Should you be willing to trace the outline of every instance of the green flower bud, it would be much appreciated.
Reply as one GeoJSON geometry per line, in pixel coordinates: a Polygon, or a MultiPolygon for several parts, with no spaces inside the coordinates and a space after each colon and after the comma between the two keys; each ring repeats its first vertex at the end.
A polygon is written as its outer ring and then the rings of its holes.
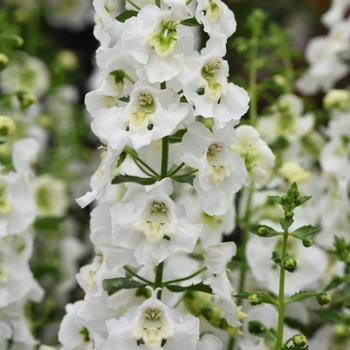
{"type": "Polygon", "coordinates": [[[297,347],[305,347],[307,344],[307,340],[306,336],[302,334],[298,334],[298,335],[293,336],[292,341],[293,345],[297,347]]]}
{"type": "Polygon", "coordinates": [[[257,305],[261,304],[262,301],[261,300],[258,294],[254,293],[253,293],[248,296],[248,300],[249,304],[254,306],[257,305]]]}
{"type": "Polygon", "coordinates": [[[350,104],[350,95],[349,91],[345,90],[338,89],[334,89],[330,91],[329,91],[325,97],[323,101],[325,108],[329,110],[336,109],[341,111],[345,111],[349,108],[350,104]]]}
{"type": "Polygon", "coordinates": [[[37,103],[37,98],[31,93],[25,91],[17,94],[20,104],[22,109],[25,109],[36,103],[37,103]]]}
{"type": "Polygon", "coordinates": [[[71,51],[69,50],[63,50],[58,54],[57,59],[58,63],[66,70],[73,70],[77,68],[79,63],[77,56],[71,51]]]}
{"type": "Polygon", "coordinates": [[[7,116],[0,115],[0,136],[3,137],[7,137],[11,135],[15,132],[16,126],[15,122],[9,117],[7,116]]]}
{"type": "Polygon", "coordinates": [[[350,337],[350,330],[348,326],[344,324],[339,324],[335,326],[334,331],[334,337],[338,340],[345,340],[350,337]]]}
{"type": "Polygon", "coordinates": [[[258,336],[259,335],[265,332],[265,328],[263,324],[261,322],[257,321],[252,321],[248,323],[248,330],[250,334],[258,336]]]}
{"type": "Polygon", "coordinates": [[[306,246],[307,248],[312,246],[313,244],[313,240],[310,238],[305,238],[302,242],[305,248],[306,246]]]}
{"type": "Polygon", "coordinates": [[[331,299],[329,294],[325,292],[321,292],[323,293],[319,293],[316,298],[318,302],[321,306],[326,305],[330,303],[331,299]]]}
{"type": "Polygon", "coordinates": [[[4,69],[8,64],[9,63],[9,59],[8,56],[3,53],[0,53],[0,71],[4,69]]]}
{"type": "Polygon", "coordinates": [[[295,271],[297,267],[297,261],[293,258],[287,258],[284,262],[283,267],[284,265],[285,270],[286,270],[291,273],[295,271]]]}

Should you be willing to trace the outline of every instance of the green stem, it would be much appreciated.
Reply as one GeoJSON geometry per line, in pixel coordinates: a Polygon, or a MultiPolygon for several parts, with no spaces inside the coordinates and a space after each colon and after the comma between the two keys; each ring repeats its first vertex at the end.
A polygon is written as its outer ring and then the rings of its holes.
{"type": "Polygon", "coordinates": [[[168,281],[164,282],[164,284],[167,284],[180,282],[188,280],[206,271],[206,267],[204,267],[202,268],[196,272],[186,277],[181,278],[168,281]]]}
{"type": "Polygon", "coordinates": [[[283,239],[281,255],[281,259],[282,263],[280,267],[279,288],[279,304],[278,309],[279,313],[277,333],[277,337],[275,350],[282,350],[283,340],[284,323],[285,311],[285,270],[283,264],[284,260],[285,261],[287,249],[288,236],[288,232],[286,230],[283,235],[283,239]]]}
{"type": "Polygon", "coordinates": [[[160,7],[161,0],[155,0],[155,4],[159,7],[160,7]]]}
{"type": "Polygon", "coordinates": [[[152,285],[154,284],[150,281],[142,277],[137,274],[132,270],[126,266],[124,268],[125,272],[126,271],[131,275],[148,284],[148,285],[152,285]]]}
{"type": "MultiPolygon", "coordinates": [[[[164,266],[164,262],[161,262],[161,263],[157,265],[156,270],[155,284],[155,288],[161,288],[162,286],[163,274],[164,266]]],[[[162,297],[162,292],[161,289],[158,293],[157,297],[160,301],[162,297]]]]}
{"type": "Polygon", "coordinates": [[[174,175],[185,166],[185,163],[181,163],[176,169],[171,172],[170,172],[168,176],[170,177],[174,175]]]}
{"type": "Polygon", "coordinates": [[[125,0],[135,8],[138,10],[140,10],[142,9],[131,0],[125,0]]]}
{"type": "Polygon", "coordinates": [[[161,171],[161,179],[163,179],[167,177],[168,175],[168,166],[169,148],[169,136],[167,136],[162,139],[162,152],[161,171]]]}
{"type": "Polygon", "coordinates": [[[228,345],[227,350],[233,350],[235,345],[235,339],[234,337],[230,337],[228,345]]]}
{"type": "MultiPolygon", "coordinates": [[[[253,182],[250,182],[248,189],[248,196],[244,215],[242,223],[241,222],[242,234],[243,234],[241,248],[239,254],[241,261],[241,268],[239,282],[239,293],[243,292],[245,289],[246,274],[248,270],[248,265],[246,255],[246,247],[249,239],[249,235],[250,217],[253,198],[254,192],[255,191],[253,182]]],[[[240,299],[237,303],[241,304],[242,300],[240,299]]]]}

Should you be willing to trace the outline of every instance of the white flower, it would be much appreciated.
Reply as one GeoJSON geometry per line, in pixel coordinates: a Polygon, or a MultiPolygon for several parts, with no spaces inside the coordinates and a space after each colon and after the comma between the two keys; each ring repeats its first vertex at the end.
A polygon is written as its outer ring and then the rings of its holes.
{"type": "Polygon", "coordinates": [[[18,57],[18,61],[15,61],[9,65],[6,69],[1,72],[1,86],[5,92],[10,93],[24,91],[32,93],[39,98],[43,96],[47,91],[50,85],[50,74],[44,62],[34,57],[22,55],[18,57]]]}
{"type": "Polygon", "coordinates": [[[98,117],[92,122],[92,129],[97,136],[114,150],[121,150],[125,145],[129,145],[137,149],[150,144],[152,140],[157,140],[171,134],[179,124],[188,114],[188,110],[185,105],[181,105],[178,99],[174,99],[173,95],[167,91],[158,90],[150,86],[137,83],[133,91],[130,96],[130,102],[123,107],[116,107],[102,111],[98,117]]]}
{"type": "Polygon", "coordinates": [[[147,5],[141,9],[136,17],[131,18],[124,23],[119,52],[128,52],[135,60],[144,65],[144,67],[148,80],[152,83],[167,81],[172,79],[179,75],[183,67],[184,61],[184,55],[192,52],[194,44],[193,31],[186,26],[180,24],[181,20],[186,19],[177,17],[177,13],[171,10],[167,11],[162,10],[155,5],[147,5]]]}
{"type": "Polygon", "coordinates": [[[35,191],[36,203],[38,207],[39,212],[39,216],[43,216],[60,217],[64,216],[68,207],[68,199],[66,186],[65,182],[59,179],[56,179],[49,175],[43,175],[35,179],[34,185],[35,191]]]}
{"type": "Polygon", "coordinates": [[[236,128],[234,142],[232,146],[233,151],[239,154],[243,158],[250,177],[255,181],[261,184],[264,184],[268,178],[268,172],[274,167],[275,157],[268,145],[261,138],[257,130],[251,126],[247,125],[243,125],[236,128]]]}
{"type": "Polygon", "coordinates": [[[233,194],[239,190],[243,185],[246,179],[247,173],[243,160],[230,149],[233,141],[233,130],[232,126],[224,129],[216,130],[212,132],[200,123],[194,123],[188,129],[182,140],[183,152],[183,161],[190,166],[198,170],[198,175],[195,176],[194,182],[194,186],[199,196],[203,210],[210,215],[221,215],[225,214],[230,206],[229,204],[233,199],[233,194]]]}
{"type": "Polygon", "coordinates": [[[31,171],[30,167],[32,162],[36,158],[38,150],[38,144],[32,139],[23,139],[16,142],[13,147],[12,161],[16,172],[12,172],[0,175],[0,237],[10,234],[18,234],[25,230],[33,222],[37,212],[32,186],[30,179],[31,171]]]}
{"type": "Polygon", "coordinates": [[[104,323],[106,319],[113,315],[106,313],[106,309],[105,304],[101,302],[96,304],[90,303],[87,301],[79,301],[72,304],[68,304],[66,307],[66,314],[60,326],[58,336],[59,340],[62,345],[62,350],[72,350],[77,349],[88,350],[103,349],[105,328],[104,323]]]}
{"type": "Polygon", "coordinates": [[[331,6],[327,12],[322,16],[322,21],[326,26],[331,27],[335,25],[341,21],[345,15],[347,10],[350,8],[350,1],[348,0],[333,0],[331,6]]]}
{"type": "Polygon", "coordinates": [[[325,146],[322,151],[320,158],[321,165],[323,170],[349,182],[350,180],[350,160],[349,156],[350,152],[350,121],[349,114],[344,114],[338,118],[331,121],[329,128],[329,133],[331,137],[329,141],[325,146]]]}
{"type": "Polygon", "coordinates": [[[154,185],[145,188],[136,186],[135,189],[130,189],[122,203],[115,204],[112,208],[112,223],[113,229],[112,234],[114,245],[134,250],[135,257],[139,264],[146,265],[154,265],[159,263],[168,257],[170,253],[180,251],[190,252],[192,251],[201,231],[201,225],[196,225],[189,222],[183,214],[183,210],[173,202],[170,196],[173,191],[170,179],[165,179],[154,185]]]}
{"type": "Polygon", "coordinates": [[[228,7],[222,0],[198,0],[198,5],[196,11],[196,18],[198,22],[203,24],[205,30],[209,35],[216,36],[224,36],[226,39],[232,35],[236,30],[237,24],[233,13],[228,7]]]}
{"type": "Polygon", "coordinates": [[[345,21],[341,21],[332,27],[328,36],[317,37],[311,40],[306,50],[306,58],[310,65],[310,67],[303,77],[298,80],[297,85],[299,90],[306,94],[313,94],[320,90],[326,91],[333,87],[337,81],[341,79],[347,75],[349,70],[347,64],[343,62],[340,56],[348,50],[350,46],[349,42],[350,30],[350,20],[345,21]]]}
{"type": "Polygon", "coordinates": [[[222,341],[218,338],[210,334],[205,334],[198,343],[197,350],[221,350],[223,349],[223,345],[222,341]]]}
{"type": "Polygon", "coordinates": [[[41,299],[43,292],[39,286],[35,281],[33,277],[28,264],[28,260],[31,254],[32,250],[31,232],[25,232],[20,235],[8,236],[0,239],[0,308],[5,307],[11,304],[27,298],[33,301],[38,301],[41,299]]]}
{"type": "Polygon", "coordinates": [[[94,34],[96,38],[100,41],[102,47],[104,48],[114,44],[119,37],[121,30],[122,24],[115,19],[120,14],[122,10],[123,4],[120,0],[93,0],[93,4],[95,11],[95,17],[94,17],[96,24],[94,28],[94,34]]]}
{"type": "Polygon", "coordinates": [[[283,137],[290,141],[295,141],[311,131],[314,125],[314,116],[310,113],[303,115],[303,103],[301,98],[295,95],[282,95],[273,108],[271,114],[265,117],[259,118],[257,125],[257,128],[263,139],[271,143],[279,137],[283,137]]]}
{"type": "Polygon", "coordinates": [[[350,341],[349,337],[344,338],[344,334],[348,333],[348,326],[339,324],[335,326],[327,325],[322,327],[316,332],[314,336],[309,342],[309,346],[310,350],[328,350],[332,349],[337,350],[347,350],[350,346],[350,341]]]}
{"type": "Polygon", "coordinates": [[[93,201],[102,197],[108,187],[111,183],[113,178],[114,171],[116,167],[116,161],[118,156],[120,152],[111,150],[109,147],[102,156],[102,160],[98,168],[95,173],[92,177],[90,181],[91,190],[81,197],[79,197],[76,201],[82,208],[88,205],[93,201]]]}
{"type": "Polygon", "coordinates": [[[187,215],[192,222],[200,222],[203,227],[200,237],[201,244],[205,247],[219,243],[222,241],[223,235],[227,235],[233,232],[235,225],[235,217],[236,215],[234,205],[234,199],[228,203],[229,207],[226,213],[222,215],[210,215],[203,211],[200,204],[198,196],[191,187],[191,191],[188,191],[180,196],[179,203],[185,207],[187,215]]]}
{"type": "Polygon", "coordinates": [[[188,350],[196,350],[199,337],[199,320],[191,315],[184,316],[178,311],[169,307],[155,298],[157,294],[155,290],[152,297],[140,305],[133,307],[123,316],[117,320],[113,319],[106,322],[108,330],[108,337],[105,350],[111,350],[115,349],[122,350],[136,350],[140,349],[151,350],[173,350],[181,348],[188,350]]]}
{"type": "MultiPolygon", "coordinates": [[[[286,272],[285,289],[286,294],[290,295],[306,288],[319,280],[323,275],[327,266],[327,256],[321,249],[315,246],[305,248],[299,240],[294,239],[290,239],[288,252],[297,262],[297,269],[292,273],[286,272]]],[[[278,293],[279,283],[279,270],[271,259],[272,252],[280,246],[279,239],[273,238],[262,238],[254,235],[249,241],[247,247],[247,257],[250,268],[254,278],[259,284],[275,293],[278,293]]]]}
{"type": "Polygon", "coordinates": [[[237,312],[238,313],[237,307],[233,296],[235,292],[229,279],[226,271],[226,267],[236,253],[236,245],[232,242],[225,242],[227,243],[222,243],[208,247],[205,259],[205,264],[211,276],[204,282],[209,284],[213,292],[213,302],[220,307],[221,316],[226,319],[230,326],[238,326],[239,324],[237,312]]]}
{"type": "Polygon", "coordinates": [[[206,118],[213,118],[215,122],[216,127],[221,128],[226,127],[231,120],[237,123],[242,116],[247,112],[249,105],[249,97],[246,91],[232,83],[229,83],[227,79],[229,74],[228,63],[222,58],[225,54],[225,43],[222,38],[208,39],[207,46],[202,50],[200,55],[196,53],[189,57],[186,61],[186,65],[183,72],[179,78],[183,84],[183,92],[188,101],[194,105],[196,114],[206,118]]]}

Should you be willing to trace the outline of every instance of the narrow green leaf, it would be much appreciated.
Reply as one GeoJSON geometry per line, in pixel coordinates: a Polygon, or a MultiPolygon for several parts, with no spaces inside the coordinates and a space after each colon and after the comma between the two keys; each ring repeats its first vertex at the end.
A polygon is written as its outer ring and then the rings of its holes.
{"type": "Polygon", "coordinates": [[[104,290],[106,290],[108,294],[109,295],[113,294],[123,289],[131,289],[138,288],[146,286],[145,285],[139,282],[133,280],[127,277],[123,277],[119,278],[107,279],[103,281],[103,286],[104,290]]]}
{"type": "Polygon", "coordinates": [[[197,22],[196,18],[192,17],[194,18],[190,18],[182,21],[181,24],[187,26],[198,26],[201,24],[197,22]]]}
{"type": "Polygon", "coordinates": [[[266,225],[256,225],[250,228],[250,232],[261,237],[274,237],[284,234],[281,232],[279,232],[275,230],[271,227],[266,225]]]}
{"type": "Polygon", "coordinates": [[[337,324],[344,322],[344,318],[342,314],[335,310],[329,309],[316,309],[318,310],[314,310],[314,313],[320,318],[328,323],[337,324]]]}
{"type": "Polygon", "coordinates": [[[194,175],[181,175],[173,177],[174,180],[181,183],[187,183],[193,185],[193,181],[195,177],[194,175]]]}
{"type": "Polygon", "coordinates": [[[137,16],[138,12],[133,10],[126,10],[116,17],[116,20],[123,23],[128,19],[132,17],[137,16]]]}
{"type": "Polygon", "coordinates": [[[314,235],[320,231],[320,228],[315,226],[310,225],[306,225],[306,226],[299,227],[298,229],[291,233],[292,236],[298,239],[303,240],[306,238],[308,238],[313,235],[314,235]]]}
{"type": "Polygon", "coordinates": [[[286,304],[288,304],[295,303],[308,298],[315,297],[320,293],[316,291],[301,291],[295,294],[294,294],[288,298],[287,297],[286,304]]]}
{"type": "Polygon", "coordinates": [[[170,285],[166,285],[166,288],[172,292],[179,293],[177,292],[192,291],[200,291],[205,293],[212,294],[212,290],[210,286],[203,283],[199,283],[197,284],[193,284],[189,286],[170,285]]]}
{"type": "Polygon", "coordinates": [[[143,185],[151,185],[158,181],[156,178],[144,178],[135,176],[125,175],[118,175],[114,177],[112,181],[112,184],[117,184],[129,182],[136,183],[143,185]]]}

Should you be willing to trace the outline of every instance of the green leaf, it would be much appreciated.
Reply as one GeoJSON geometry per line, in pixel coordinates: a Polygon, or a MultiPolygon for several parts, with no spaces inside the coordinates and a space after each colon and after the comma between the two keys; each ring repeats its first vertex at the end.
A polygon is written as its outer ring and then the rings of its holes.
{"type": "Polygon", "coordinates": [[[63,221],[63,218],[61,217],[46,217],[42,218],[38,218],[35,222],[34,225],[35,229],[40,230],[56,230],[63,221]]]}
{"type": "Polygon", "coordinates": [[[187,130],[185,129],[181,129],[179,130],[174,134],[170,136],[169,137],[169,143],[177,143],[181,142],[183,137],[187,130]]]}
{"type": "Polygon", "coordinates": [[[166,288],[172,292],[177,293],[187,291],[200,291],[205,293],[212,294],[212,290],[210,286],[203,283],[199,283],[197,284],[193,284],[189,286],[170,285],[166,285],[166,288]]]}
{"type": "Polygon", "coordinates": [[[105,291],[107,291],[108,295],[114,294],[115,293],[123,289],[131,289],[138,288],[146,286],[145,285],[139,282],[133,280],[127,277],[123,277],[119,278],[107,279],[103,281],[103,287],[105,291]]]}
{"type": "Polygon", "coordinates": [[[248,329],[249,333],[255,336],[265,339],[265,340],[274,342],[276,337],[275,333],[274,333],[273,329],[268,329],[259,321],[255,320],[248,322],[248,329]]]}
{"type": "Polygon", "coordinates": [[[293,224],[294,220],[290,218],[291,219],[283,218],[279,220],[279,222],[281,226],[284,229],[282,230],[288,231],[289,227],[293,224]]]}
{"type": "Polygon", "coordinates": [[[195,177],[195,175],[181,175],[177,176],[174,176],[173,179],[178,182],[183,183],[187,183],[193,185],[193,181],[195,177]]]}
{"type": "Polygon", "coordinates": [[[132,17],[137,16],[138,12],[133,10],[126,10],[116,17],[116,20],[123,23],[127,20],[132,17]]]}
{"type": "Polygon", "coordinates": [[[315,297],[320,293],[316,291],[301,291],[299,292],[294,294],[288,298],[287,297],[286,304],[288,304],[295,303],[308,298],[315,297]]]}
{"type": "Polygon", "coordinates": [[[308,225],[300,227],[298,229],[291,233],[292,236],[298,239],[303,240],[306,238],[308,238],[313,235],[314,235],[320,231],[320,228],[312,225],[308,225]]]}
{"type": "Polygon", "coordinates": [[[316,315],[323,320],[329,323],[336,324],[338,324],[344,322],[344,318],[342,314],[335,310],[331,309],[316,309],[318,310],[313,310],[316,315]]]}
{"type": "Polygon", "coordinates": [[[274,237],[284,234],[275,230],[271,227],[266,225],[256,225],[250,228],[250,232],[261,237],[274,237]]]}
{"type": "Polygon", "coordinates": [[[271,293],[263,291],[254,291],[250,292],[244,292],[238,293],[234,296],[240,299],[247,299],[253,294],[255,294],[259,300],[263,303],[269,304],[278,305],[278,302],[275,296],[271,293]]]}
{"type": "Polygon", "coordinates": [[[191,18],[184,20],[181,22],[179,22],[183,25],[188,26],[198,26],[201,24],[197,22],[196,18],[192,17],[194,18],[191,18]]]}
{"type": "Polygon", "coordinates": [[[338,287],[339,286],[344,283],[350,282],[350,274],[348,274],[344,276],[333,276],[333,277],[326,287],[325,286],[325,291],[328,291],[338,287]]]}
{"type": "Polygon", "coordinates": [[[127,175],[118,175],[114,177],[112,181],[112,184],[117,184],[129,182],[136,183],[143,185],[151,185],[158,181],[156,178],[144,178],[135,176],[127,175]]]}

